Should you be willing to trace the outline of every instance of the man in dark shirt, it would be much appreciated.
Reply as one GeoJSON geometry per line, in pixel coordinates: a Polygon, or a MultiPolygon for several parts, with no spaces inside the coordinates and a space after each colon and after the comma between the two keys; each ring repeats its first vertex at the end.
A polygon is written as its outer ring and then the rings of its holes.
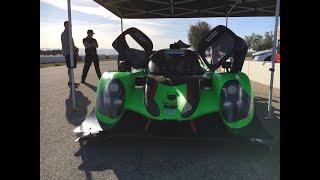
{"type": "Polygon", "coordinates": [[[85,54],[86,52],[85,59],[85,64],[83,70],[81,83],[85,83],[85,82],[89,68],[90,68],[92,62],[93,62],[95,67],[96,73],[99,79],[100,79],[101,75],[99,64],[99,59],[98,57],[96,48],[98,48],[98,44],[96,40],[97,39],[92,38],[94,33],[93,32],[92,30],[88,30],[87,33],[88,36],[82,40],[85,47],[85,54]]]}

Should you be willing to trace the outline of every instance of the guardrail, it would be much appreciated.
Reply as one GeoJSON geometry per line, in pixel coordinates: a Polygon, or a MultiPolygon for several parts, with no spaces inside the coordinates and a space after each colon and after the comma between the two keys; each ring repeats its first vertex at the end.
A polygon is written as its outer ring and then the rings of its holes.
{"type": "MultiPolygon", "coordinates": [[[[64,56],[40,56],[40,64],[56,63],[60,63],[65,62],[65,60],[64,56]]],[[[99,55],[99,60],[104,59],[106,59],[106,56],[104,55],[99,55]]],[[[82,61],[84,61],[85,57],[83,56],[81,56],[82,61]]],[[[111,57],[113,57],[112,55],[111,57]]]]}

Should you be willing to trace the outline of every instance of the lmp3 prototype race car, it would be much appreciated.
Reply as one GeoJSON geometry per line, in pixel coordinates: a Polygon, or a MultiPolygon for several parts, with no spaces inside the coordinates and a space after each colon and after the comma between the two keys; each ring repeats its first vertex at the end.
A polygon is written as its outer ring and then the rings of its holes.
{"type": "MultiPolygon", "coordinates": [[[[79,139],[91,135],[104,131],[116,134],[115,129],[128,133],[129,129],[136,133],[147,134],[162,123],[171,124],[188,124],[189,131],[194,135],[204,134],[208,135],[214,130],[208,130],[207,126],[211,126],[216,119],[222,123],[224,128],[231,134],[241,136],[248,133],[252,128],[257,130],[255,125],[259,124],[255,117],[252,88],[248,76],[241,71],[248,48],[244,40],[224,26],[220,25],[211,30],[203,37],[198,46],[198,51],[194,51],[181,47],[177,44],[171,44],[170,48],[153,51],[153,43],[146,35],[136,28],[130,28],[119,35],[112,45],[118,53],[118,72],[105,72],[98,83],[96,94],[96,100],[95,117],[87,119],[73,131],[79,134],[79,139]],[[205,54],[209,47],[215,50],[216,61],[211,65],[206,59],[205,54]],[[130,48],[126,40],[126,35],[130,35],[144,50],[130,48]],[[128,112],[139,114],[140,118],[123,117],[128,112]],[[121,127],[122,122],[129,122],[128,128],[121,127]],[[218,72],[219,67],[225,68],[225,72],[218,72]],[[210,124],[201,125],[204,121],[210,124]]],[[[163,127],[160,131],[167,131],[163,127]]],[[[182,132],[175,132],[175,134],[182,134],[182,132]]]]}

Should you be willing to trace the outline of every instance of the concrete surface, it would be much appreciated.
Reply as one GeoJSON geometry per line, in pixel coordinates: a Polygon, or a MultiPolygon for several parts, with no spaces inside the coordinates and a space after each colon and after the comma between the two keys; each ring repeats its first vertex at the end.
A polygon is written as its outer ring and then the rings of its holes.
{"type": "MultiPolygon", "coordinates": [[[[198,142],[178,142],[131,140],[117,140],[93,141],[83,149],[74,141],[76,137],[71,131],[77,126],[93,111],[95,100],[95,94],[97,78],[92,65],[87,78],[88,85],[81,84],[76,94],[79,112],[72,112],[70,91],[67,85],[67,73],[65,65],[57,67],[40,68],[40,155],[40,178],[44,180],[48,179],[69,179],[85,180],[99,179],[204,179],[280,179],[280,94],[279,90],[274,90],[274,100],[273,105],[275,109],[273,120],[262,121],[267,129],[275,138],[271,143],[273,150],[268,150],[263,146],[221,142],[202,143],[198,142]]],[[[268,87],[257,83],[252,83],[255,96],[255,104],[259,117],[263,118],[266,114],[268,87]]],[[[116,70],[116,62],[105,61],[101,63],[101,71],[116,70]]],[[[83,64],[79,64],[75,72],[76,81],[80,82],[83,64]]]]}
{"type": "MultiPolygon", "coordinates": [[[[271,72],[270,74],[269,68],[271,68],[271,62],[267,62],[249,61],[244,61],[242,72],[246,73],[249,76],[250,80],[269,86],[270,82],[270,78],[271,72]]],[[[273,87],[279,89],[280,89],[280,63],[275,63],[275,67],[274,78],[273,87]]]]}

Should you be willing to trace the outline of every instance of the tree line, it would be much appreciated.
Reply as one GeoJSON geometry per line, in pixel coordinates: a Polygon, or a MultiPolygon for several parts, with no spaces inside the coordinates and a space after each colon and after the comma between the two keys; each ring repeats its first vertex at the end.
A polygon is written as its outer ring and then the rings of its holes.
{"type": "Polygon", "coordinates": [[[272,44],[273,34],[268,32],[267,31],[264,35],[264,37],[261,35],[253,33],[251,35],[247,36],[244,37],[244,39],[247,43],[249,49],[251,49],[255,51],[260,51],[270,49],[272,48],[272,44]]]}
{"type": "MultiPolygon", "coordinates": [[[[249,49],[251,49],[255,51],[260,51],[272,48],[272,44],[273,34],[268,32],[267,31],[264,35],[264,36],[257,34],[253,33],[249,36],[245,36],[244,39],[247,43],[249,49]]],[[[190,26],[188,33],[188,39],[190,44],[194,50],[198,50],[198,44],[204,35],[206,35],[212,28],[207,22],[203,21],[199,21],[195,24],[190,26]]]]}

